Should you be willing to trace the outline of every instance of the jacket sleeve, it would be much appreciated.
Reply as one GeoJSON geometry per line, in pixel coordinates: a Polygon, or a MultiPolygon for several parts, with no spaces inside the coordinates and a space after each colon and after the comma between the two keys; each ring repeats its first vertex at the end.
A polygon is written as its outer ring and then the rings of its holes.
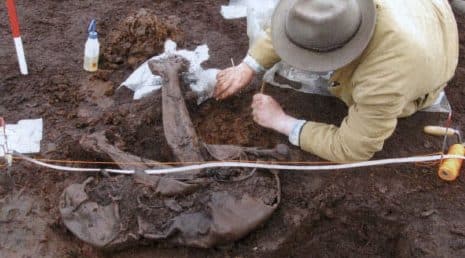
{"type": "Polygon", "coordinates": [[[267,29],[265,33],[254,42],[248,53],[249,56],[253,58],[256,62],[266,69],[270,69],[272,66],[280,61],[280,57],[279,57],[274,49],[272,42],[271,35],[271,29],[267,29]]]}
{"type": "Polygon", "coordinates": [[[397,125],[397,119],[402,112],[406,102],[405,96],[402,92],[410,78],[408,69],[402,71],[394,66],[367,64],[361,67],[363,75],[356,71],[353,78],[357,78],[352,82],[354,85],[353,98],[355,103],[349,109],[348,115],[343,121],[339,127],[322,123],[310,122],[306,124],[302,130],[300,137],[300,145],[303,150],[307,151],[327,160],[343,163],[369,160],[377,152],[382,150],[385,140],[391,136],[397,125]]]}

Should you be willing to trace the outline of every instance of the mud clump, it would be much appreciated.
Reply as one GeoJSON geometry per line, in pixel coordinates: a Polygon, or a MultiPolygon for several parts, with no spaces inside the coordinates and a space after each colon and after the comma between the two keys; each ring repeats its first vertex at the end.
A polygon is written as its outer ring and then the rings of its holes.
{"type": "Polygon", "coordinates": [[[137,13],[130,15],[114,28],[104,40],[103,57],[107,65],[111,68],[119,68],[122,66],[128,66],[134,68],[150,57],[157,55],[163,52],[164,43],[168,38],[177,41],[182,40],[182,34],[178,27],[179,19],[175,16],[170,16],[166,18],[159,17],[149,10],[145,9],[140,9],[137,13]]]}

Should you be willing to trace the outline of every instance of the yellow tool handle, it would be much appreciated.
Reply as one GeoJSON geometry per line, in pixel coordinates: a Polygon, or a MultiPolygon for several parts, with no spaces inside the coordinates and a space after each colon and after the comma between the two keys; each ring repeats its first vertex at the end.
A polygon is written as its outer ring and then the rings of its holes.
{"type": "Polygon", "coordinates": [[[424,131],[427,135],[428,134],[436,136],[452,136],[460,134],[458,133],[460,132],[454,129],[437,126],[426,126],[425,128],[424,126],[424,131]]]}
{"type": "MultiPolygon", "coordinates": [[[[445,159],[441,164],[439,169],[438,174],[440,178],[446,181],[453,181],[457,179],[459,177],[461,168],[462,168],[463,162],[465,160],[459,159],[445,159]]],[[[450,155],[465,156],[465,146],[461,144],[454,144],[449,150],[448,155],[450,155]]]]}

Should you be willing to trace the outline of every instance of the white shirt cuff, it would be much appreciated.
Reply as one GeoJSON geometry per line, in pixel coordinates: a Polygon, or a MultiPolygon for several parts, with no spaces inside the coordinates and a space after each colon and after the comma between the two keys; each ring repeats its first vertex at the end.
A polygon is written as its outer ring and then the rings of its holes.
{"type": "Polygon", "coordinates": [[[301,147],[300,146],[300,136],[302,129],[307,122],[308,121],[302,120],[300,120],[295,123],[291,132],[289,135],[289,142],[295,146],[301,147]]]}
{"type": "Polygon", "coordinates": [[[261,73],[267,70],[255,60],[252,56],[248,55],[247,55],[243,61],[243,63],[247,64],[249,67],[257,73],[261,73]]]}

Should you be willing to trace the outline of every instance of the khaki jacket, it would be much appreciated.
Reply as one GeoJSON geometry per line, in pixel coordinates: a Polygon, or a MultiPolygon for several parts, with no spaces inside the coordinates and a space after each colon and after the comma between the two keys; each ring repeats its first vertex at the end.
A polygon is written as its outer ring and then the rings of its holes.
{"type": "MultiPolygon", "coordinates": [[[[392,135],[396,127],[398,118],[409,116],[419,110],[432,105],[449,80],[453,77],[458,63],[459,44],[457,24],[450,6],[447,0],[375,0],[377,8],[377,22],[374,34],[368,46],[360,57],[347,66],[335,71],[331,79],[332,83],[330,91],[349,106],[349,113],[339,127],[317,122],[308,122],[302,130],[300,137],[301,148],[325,159],[337,162],[350,162],[367,160],[383,148],[384,141],[392,135]]],[[[265,68],[269,68],[280,60],[273,48],[269,34],[257,41],[249,51],[249,55],[265,68]]]]}

